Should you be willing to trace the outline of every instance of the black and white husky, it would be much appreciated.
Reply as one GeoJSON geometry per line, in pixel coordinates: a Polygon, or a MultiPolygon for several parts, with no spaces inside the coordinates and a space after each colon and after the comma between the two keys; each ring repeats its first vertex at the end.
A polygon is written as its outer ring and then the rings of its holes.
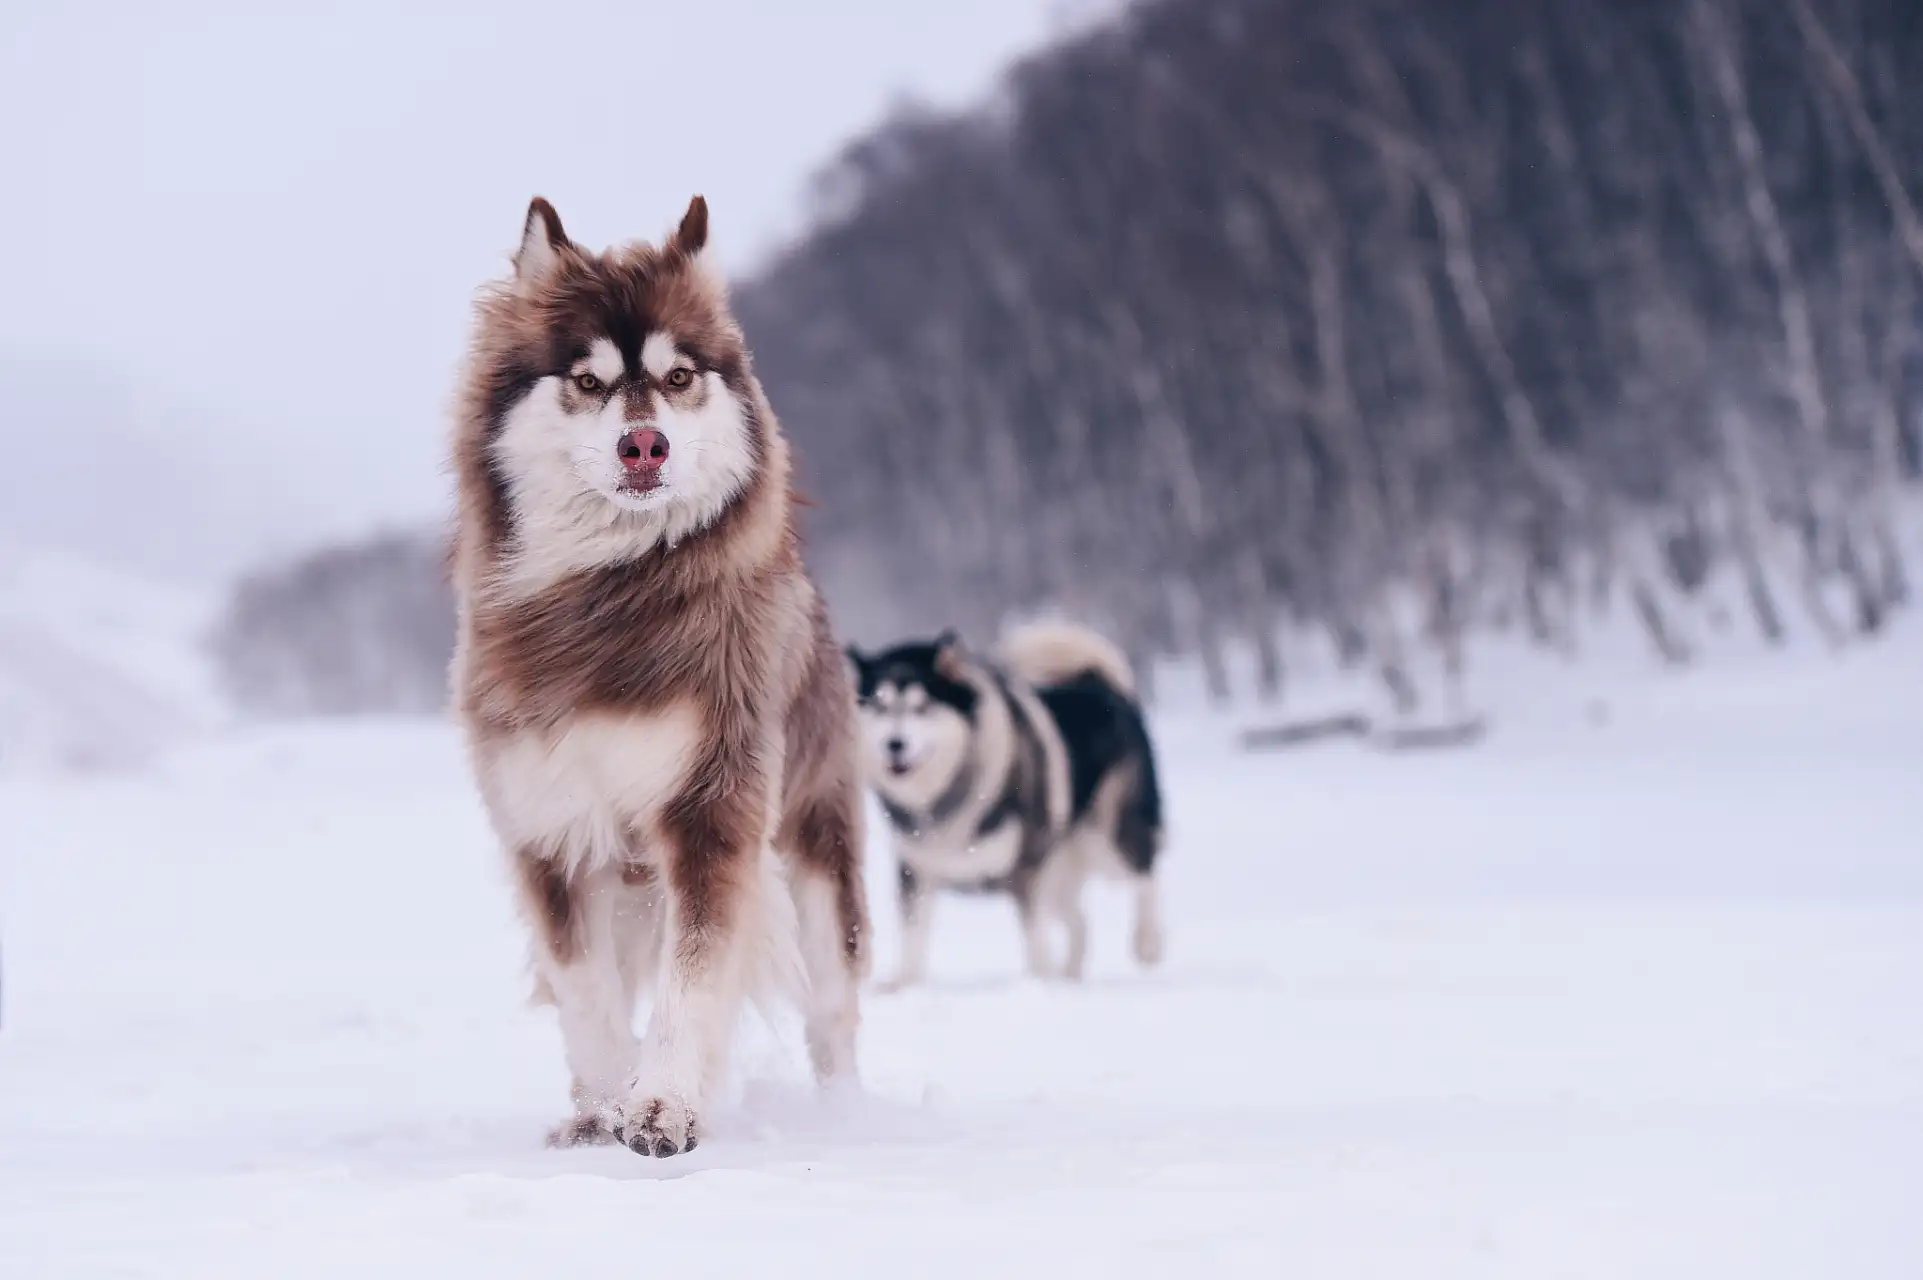
{"type": "Polygon", "coordinates": [[[931,641],[905,643],[872,655],[848,649],[858,676],[867,775],[893,828],[903,925],[902,958],[893,986],[911,985],[926,976],[933,898],[940,890],[1006,893],[1014,899],[1023,927],[1029,974],[1080,978],[1088,951],[1082,888],[1095,873],[1126,877],[1135,892],[1134,955],[1145,965],[1160,960],[1163,943],[1155,869],[1163,838],[1162,810],[1151,747],[1127,660],[1106,640],[1080,627],[1041,623],[1008,636],[991,659],[974,655],[950,631],[931,641]],[[1067,956],[1059,969],[1051,958],[1048,931],[1054,921],[1067,932],[1067,956]]]}

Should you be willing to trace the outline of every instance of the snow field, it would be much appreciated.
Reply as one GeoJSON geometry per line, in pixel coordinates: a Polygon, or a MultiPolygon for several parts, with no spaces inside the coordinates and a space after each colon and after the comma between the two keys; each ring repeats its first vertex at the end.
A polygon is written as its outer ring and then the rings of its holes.
{"type": "MultiPolygon", "coordinates": [[[[1127,961],[1124,896],[1098,893],[1091,981],[1076,989],[1021,981],[1012,913],[998,903],[943,900],[930,988],[867,1000],[861,1097],[816,1098],[792,1027],[749,1027],[738,1089],[692,1155],[657,1163],[617,1149],[547,1152],[539,1141],[566,1101],[552,1013],[526,1008],[521,935],[451,729],[407,720],[228,732],[176,750],[139,774],[1,779],[0,1276],[511,1276],[664,1269],[680,1275],[964,1276],[1045,1274],[1383,1277],[1914,1276],[1923,1236],[1914,1205],[1923,1182],[1923,694],[1915,646],[1895,643],[1840,659],[1756,659],[1673,679],[1515,680],[1487,691],[1500,731],[1477,750],[1390,758],[1347,745],[1262,756],[1236,754],[1220,719],[1170,714],[1159,725],[1173,826],[1166,887],[1171,959],[1145,975],[1127,961]]],[[[889,862],[879,849],[871,874],[882,973],[894,955],[889,862]]]]}

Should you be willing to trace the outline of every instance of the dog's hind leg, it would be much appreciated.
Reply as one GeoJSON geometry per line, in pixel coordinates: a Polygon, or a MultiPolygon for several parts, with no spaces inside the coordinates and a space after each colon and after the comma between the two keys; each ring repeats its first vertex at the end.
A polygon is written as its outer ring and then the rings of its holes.
{"type": "Polygon", "coordinates": [[[1146,966],[1157,965],[1164,956],[1165,942],[1161,917],[1159,887],[1152,873],[1133,876],[1136,897],[1134,930],[1131,948],[1137,961],[1146,966]]]}
{"type": "Polygon", "coordinates": [[[1084,976],[1088,945],[1088,925],[1083,903],[1083,894],[1087,878],[1080,836],[1072,836],[1053,851],[1036,877],[1034,888],[1038,911],[1061,922],[1066,933],[1067,951],[1059,975],[1070,981],[1080,981],[1084,976]]]}
{"type": "Polygon", "coordinates": [[[859,991],[867,973],[870,949],[864,890],[860,876],[860,819],[852,804],[821,803],[807,809],[792,829],[793,862],[790,875],[796,905],[800,947],[809,987],[805,1002],[806,1035],[813,1069],[820,1083],[853,1082],[857,1073],[855,1047],[859,1016],[859,991]]]}
{"type": "Polygon", "coordinates": [[[1079,981],[1084,977],[1088,943],[1088,927],[1086,914],[1082,902],[1082,882],[1078,877],[1072,888],[1066,891],[1057,911],[1067,931],[1068,947],[1062,975],[1070,981],[1079,981]]]}
{"type": "Polygon", "coordinates": [[[794,886],[802,957],[809,984],[804,1007],[806,1041],[816,1079],[824,1085],[855,1081],[857,1071],[855,1050],[865,942],[860,924],[848,921],[842,887],[833,879],[805,865],[794,873],[794,886]]]}
{"type": "Polygon", "coordinates": [[[658,873],[641,861],[630,861],[622,865],[619,872],[624,891],[616,905],[613,922],[624,1003],[632,1011],[642,990],[651,990],[660,964],[660,939],[664,907],[658,873]]]}
{"type": "Polygon", "coordinates": [[[1147,967],[1158,964],[1166,952],[1157,871],[1164,840],[1159,795],[1151,768],[1145,768],[1127,775],[1125,792],[1118,797],[1109,828],[1113,833],[1113,850],[1135,893],[1135,917],[1132,948],[1136,960],[1147,967]]]}
{"type": "Polygon", "coordinates": [[[1048,979],[1057,975],[1051,953],[1047,927],[1055,916],[1041,890],[1040,877],[1035,877],[1015,889],[1015,900],[1023,935],[1025,972],[1030,978],[1048,979]]]}

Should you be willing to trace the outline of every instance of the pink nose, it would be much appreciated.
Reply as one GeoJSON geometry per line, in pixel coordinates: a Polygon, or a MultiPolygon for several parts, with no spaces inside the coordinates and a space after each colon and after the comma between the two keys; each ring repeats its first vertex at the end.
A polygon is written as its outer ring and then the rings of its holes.
{"type": "Polygon", "coordinates": [[[657,472],[669,456],[669,442],[665,434],[655,428],[645,428],[622,435],[618,443],[618,451],[625,468],[632,472],[657,472]]]}

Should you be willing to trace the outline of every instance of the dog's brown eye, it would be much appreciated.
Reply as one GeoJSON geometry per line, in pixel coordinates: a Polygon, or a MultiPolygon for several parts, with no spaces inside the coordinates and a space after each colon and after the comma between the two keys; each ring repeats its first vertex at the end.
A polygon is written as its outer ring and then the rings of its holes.
{"type": "Polygon", "coordinates": [[[596,376],[590,373],[576,374],[573,380],[578,389],[584,392],[592,392],[600,388],[601,382],[596,376]]]}
{"type": "Polygon", "coordinates": [[[667,374],[667,385],[678,389],[687,387],[691,384],[693,375],[686,367],[676,367],[667,374]]]}

